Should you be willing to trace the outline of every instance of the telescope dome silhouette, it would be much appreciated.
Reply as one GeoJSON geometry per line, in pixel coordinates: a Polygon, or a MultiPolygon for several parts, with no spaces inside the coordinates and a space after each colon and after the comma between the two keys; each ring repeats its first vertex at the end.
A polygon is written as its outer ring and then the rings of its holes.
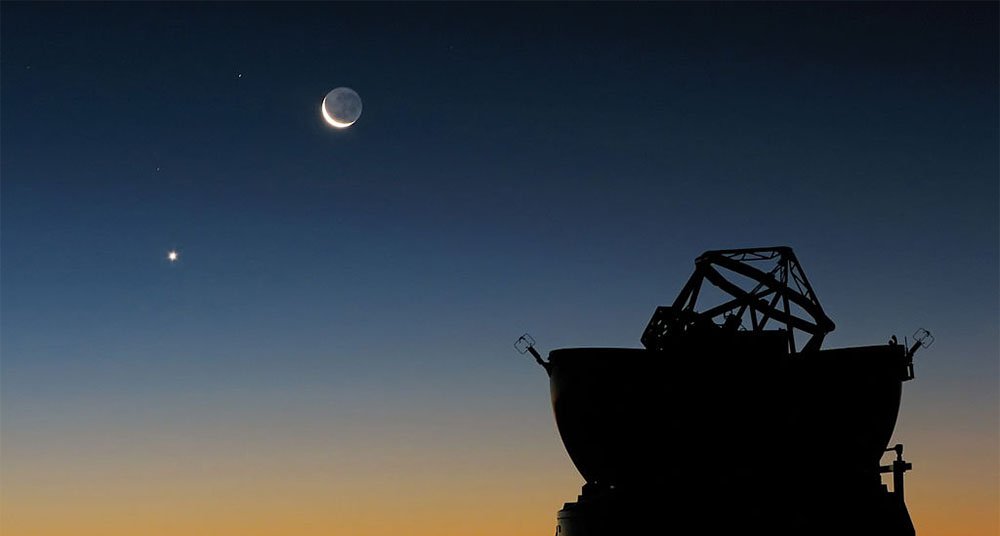
{"type": "Polygon", "coordinates": [[[907,535],[915,533],[903,500],[902,475],[911,465],[902,460],[902,445],[887,449],[899,413],[903,382],[913,378],[912,354],[933,340],[928,332],[920,330],[911,349],[899,343],[822,350],[823,339],[833,328],[790,247],[707,251],[696,260],[694,273],[671,306],[658,307],[641,338],[644,348],[571,348],[552,350],[545,362],[526,335],[517,344],[547,370],[555,421],[566,451],[586,482],[577,503],[567,503],[559,514],[559,536],[618,534],[662,528],[650,512],[666,512],[673,522],[701,522],[710,517],[718,530],[768,526],[771,534],[861,532],[907,535]],[[709,284],[724,297],[719,303],[704,304],[709,284]],[[893,492],[881,483],[881,474],[893,472],[893,492]],[[879,465],[888,451],[897,452],[893,465],[879,465]]]}

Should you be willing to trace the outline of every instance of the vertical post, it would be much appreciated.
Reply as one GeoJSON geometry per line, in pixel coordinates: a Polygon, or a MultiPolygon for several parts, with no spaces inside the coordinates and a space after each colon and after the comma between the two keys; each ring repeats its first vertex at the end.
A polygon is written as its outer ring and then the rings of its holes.
{"type": "Polygon", "coordinates": [[[901,466],[905,463],[898,460],[893,462],[893,490],[896,495],[898,500],[902,503],[905,499],[904,494],[904,470],[901,466]]]}
{"type": "Polygon", "coordinates": [[[896,457],[892,464],[891,469],[893,476],[893,493],[899,502],[903,503],[905,498],[904,491],[904,476],[905,472],[912,469],[912,464],[902,459],[903,449],[903,444],[898,444],[886,451],[895,451],[896,457]]]}
{"type": "Polygon", "coordinates": [[[899,459],[893,462],[893,492],[897,495],[897,499],[901,502],[903,502],[905,498],[904,493],[904,473],[912,468],[912,464],[899,459]]]}

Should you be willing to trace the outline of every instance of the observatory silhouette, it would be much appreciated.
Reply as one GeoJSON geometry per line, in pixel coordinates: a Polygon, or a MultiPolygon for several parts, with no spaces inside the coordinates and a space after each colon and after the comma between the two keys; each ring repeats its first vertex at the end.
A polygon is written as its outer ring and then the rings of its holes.
{"type": "Polygon", "coordinates": [[[903,459],[903,445],[888,446],[900,408],[902,383],[913,378],[913,353],[934,341],[928,331],[917,330],[915,341],[839,349],[821,349],[824,337],[834,329],[790,247],[706,251],[695,261],[695,271],[671,306],[657,307],[641,338],[643,348],[572,348],[553,350],[544,361],[527,333],[514,344],[522,353],[529,352],[548,374],[556,424],[568,454],[586,482],[576,502],[566,503],[557,515],[556,536],[617,536],[665,533],[693,528],[697,534],[735,534],[751,532],[786,535],[846,534],[915,535],[905,502],[903,476],[912,466],[903,459]],[[884,472],[891,476],[891,488],[882,482],[884,472]]]}

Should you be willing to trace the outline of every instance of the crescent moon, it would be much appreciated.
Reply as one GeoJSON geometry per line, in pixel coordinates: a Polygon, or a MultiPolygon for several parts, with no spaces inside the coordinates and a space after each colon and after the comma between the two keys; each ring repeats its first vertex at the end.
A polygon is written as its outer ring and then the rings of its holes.
{"type": "Polygon", "coordinates": [[[321,104],[321,112],[325,120],[332,126],[338,128],[346,128],[352,125],[353,121],[348,123],[340,122],[336,121],[327,111],[325,106],[326,102],[325,96],[321,104]]]}

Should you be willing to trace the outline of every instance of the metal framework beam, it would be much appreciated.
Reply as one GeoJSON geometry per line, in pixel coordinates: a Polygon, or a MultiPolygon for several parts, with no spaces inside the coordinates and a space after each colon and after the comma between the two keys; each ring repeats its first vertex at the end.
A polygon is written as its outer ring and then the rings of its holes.
{"type": "Polygon", "coordinates": [[[802,268],[790,247],[779,247],[736,249],[707,251],[696,259],[694,272],[674,301],[672,308],[659,308],[643,337],[643,343],[650,347],[659,347],[657,339],[669,333],[713,325],[724,329],[746,329],[743,321],[749,311],[750,331],[765,331],[771,323],[780,324],[788,334],[789,352],[796,353],[795,331],[800,331],[809,336],[801,352],[818,351],[827,333],[834,331],[835,325],[823,310],[802,268]],[[697,311],[700,291],[705,281],[733,298],[697,311]],[[726,276],[731,273],[753,281],[753,287],[747,290],[738,284],[739,279],[726,276]]]}

